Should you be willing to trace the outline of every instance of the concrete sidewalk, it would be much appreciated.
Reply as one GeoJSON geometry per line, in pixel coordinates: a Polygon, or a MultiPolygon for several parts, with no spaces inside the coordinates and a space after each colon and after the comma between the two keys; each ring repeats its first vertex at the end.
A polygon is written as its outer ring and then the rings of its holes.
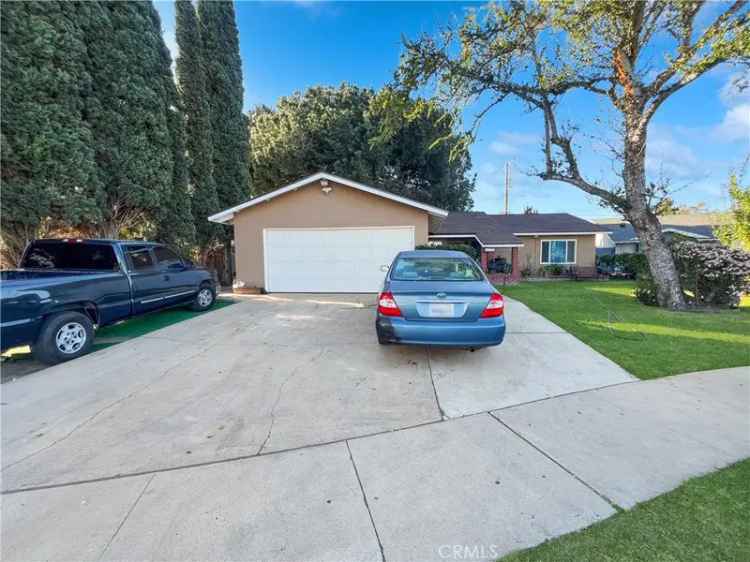
{"type": "Polygon", "coordinates": [[[588,525],[674,487],[687,478],[704,473],[750,456],[750,368],[738,368],[615,385],[455,419],[427,422],[402,429],[279,452],[270,451],[244,460],[226,460],[175,469],[151,470],[128,477],[113,476],[85,483],[57,485],[7,493],[2,497],[2,560],[183,560],[377,560],[398,561],[490,559],[588,525]]]}

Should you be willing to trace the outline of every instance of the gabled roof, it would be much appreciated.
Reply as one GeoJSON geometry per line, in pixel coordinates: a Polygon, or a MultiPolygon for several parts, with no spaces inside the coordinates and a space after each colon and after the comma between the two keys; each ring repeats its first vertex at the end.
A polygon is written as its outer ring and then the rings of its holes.
{"type": "MultiPolygon", "coordinates": [[[[710,225],[696,225],[690,226],[662,224],[662,231],[670,233],[678,234],[701,241],[717,240],[713,232],[713,227],[710,225]]],[[[610,237],[615,244],[631,243],[638,242],[638,238],[631,224],[625,222],[615,225],[611,225],[611,229],[610,237]]]]}
{"type": "Polygon", "coordinates": [[[523,244],[519,237],[537,235],[571,235],[594,234],[600,232],[609,232],[611,228],[594,224],[567,213],[490,215],[480,212],[452,212],[431,234],[433,238],[466,236],[476,238],[481,245],[489,247],[518,246],[523,244]]]}
{"type": "Polygon", "coordinates": [[[432,215],[442,218],[448,216],[448,211],[382,190],[344,178],[322,172],[320,172],[265,194],[251,199],[243,203],[207,217],[209,221],[219,223],[230,223],[237,212],[272,199],[310,184],[322,180],[327,180],[381,197],[425,211],[432,215]]]}

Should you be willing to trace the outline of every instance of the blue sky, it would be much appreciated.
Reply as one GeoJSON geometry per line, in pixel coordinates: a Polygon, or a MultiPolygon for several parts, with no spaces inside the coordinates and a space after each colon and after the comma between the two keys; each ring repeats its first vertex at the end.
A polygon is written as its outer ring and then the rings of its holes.
{"type": "MultiPolygon", "coordinates": [[[[236,2],[244,78],[245,110],[262,103],[273,107],[279,97],[317,85],[337,85],[344,82],[377,89],[390,80],[400,57],[402,36],[413,38],[423,32],[434,33],[447,22],[460,20],[467,7],[480,7],[477,3],[441,2],[236,2]]],[[[739,93],[730,88],[734,68],[727,67],[714,70],[671,98],[658,112],[650,129],[647,165],[650,177],[669,176],[677,190],[674,197],[679,204],[705,203],[710,209],[725,209],[729,203],[724,187],[729,171],[740,167],[750,151],[750,91],[739,93]]],[[[543,212],[570,212],[585,217],[611,216],[612,212],[599,206],[597,200],[566,184],[543,182],[526,173],[542,162],[540,145],[542,126],[540,115],[526,113],[520,104],[510,101],[494,109],[483,122],[472,150],[473,168],[478,175],[474,209],[495,213],[502,212],[503,171],[506,160],[513,163],[513,188],[511,192],[511,212],[519,212],[528,204],[543,212]]],[[[590,180],[611,180],[613,164],[599,140],[605,135],[593,120],[597,116],[606,122],[611,110],[606,102],[579,95],[561,107],[561,116],[582,123],[592,138],[581,138],[582,152],[580,157],[583,170],[590,180]]],[[[176,54],[173,2],[157,2],[167,46],[176,54]]]]}

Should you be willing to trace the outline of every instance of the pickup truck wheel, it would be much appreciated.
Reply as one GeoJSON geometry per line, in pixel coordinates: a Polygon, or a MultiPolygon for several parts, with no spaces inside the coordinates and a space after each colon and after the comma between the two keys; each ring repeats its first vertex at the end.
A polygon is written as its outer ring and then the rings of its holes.
{"type": "Polygon", "coordinates": [[[89,317],[84,314],[76,312],[63,312],[49,317],[45,322],[33,347],[34,356],[40,361],[47,364],[54,364],[76,358],[89,352],[94,340],[94,327],[89,317]]]}
{"type": "Polygon", "coordinates": [[[196,295],[190,309],[197,311],[203,311],[208,309],[215,303],[215,291],[209,286],[205,285],[201,287],[196,295]]]}

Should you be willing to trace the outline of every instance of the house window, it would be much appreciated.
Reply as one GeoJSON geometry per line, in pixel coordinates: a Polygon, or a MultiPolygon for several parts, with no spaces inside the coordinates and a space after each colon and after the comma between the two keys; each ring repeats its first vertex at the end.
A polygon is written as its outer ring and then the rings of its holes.
{"type": "Polygon", "coordinates": [[[543,240],[541,243],[541,264],[572,264],[576,263],[576,240],[543,240]]]}

